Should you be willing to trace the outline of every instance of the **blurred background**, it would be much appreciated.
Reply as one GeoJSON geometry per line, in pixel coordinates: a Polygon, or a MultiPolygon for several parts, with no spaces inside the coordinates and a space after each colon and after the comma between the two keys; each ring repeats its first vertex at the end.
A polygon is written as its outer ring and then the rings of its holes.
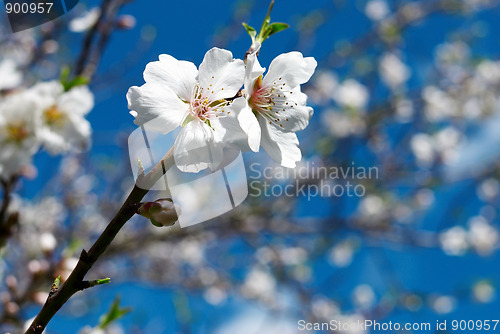
{"type": "MultiPolygon", "coordinates": [[[[311,81],[302,87],[315,113],[308,128],[298,133],[303,159],[297,168],[306,172],[266,178],[247,169],[247,176],[256,183],[246,201],[233,211],[208,222],[184,229],[153,227],[145,217],[133,217],[87,277],[91,279],[110,277],[113,283],[87,290],[74,296],[53,319],[45,333],[241,333],[300,333],[298,321],[314,322],[372,320],[401,323],[496,319],[500,305],[496,290],[500,279],[499,257],[500,95],[500,2],[493,0],[348,0],[276,1],[271,20],[289,23],[291,27],[267,40],[260,53],[260,62],[265,68],[277,54],[296,50],[319,61],[311,81]],[[359,185],[363,195],[275,196],[261,192],[264,180],[271,186],[359,185]],[[313,170],[320,167],[341,170],[349,167],[377,169],[370,179],[351,175],[337,178],[318,176],[313,170]],[[114,302],[127,313],[97,330],[114,302]]],[[[230,49],[235,57],[242,59],[251,42],[240,22],[259,28],[269,5],[268,1],[82,1],[69,14],[34,29],[12,34],[4,10],[0,15],[0,69],[2,85],[3,94],[40,82],[59,78],[64,67],[91,78],[89,85],[96,102],[87,118],[92,128],[92,145],[86,152],[51,155],[42,149],[33,156],[32,166],[21,171],[15,182],[3,182],[2,194],[12,195],[2,221],[0,271],[0,332],[19,333],[45,302],[53,278],[70,274],[83,247],[88,249],[123,202],[134,183],[127,150],[127,138],[135,128],[125,97],[128,87],[143,84],[142,71],[163,52],[199,65],[206,51],[214,46],[230,49]]],[[[243,155],[247,166],[255,163],[281,171],[263,152],[243,155]]]]}

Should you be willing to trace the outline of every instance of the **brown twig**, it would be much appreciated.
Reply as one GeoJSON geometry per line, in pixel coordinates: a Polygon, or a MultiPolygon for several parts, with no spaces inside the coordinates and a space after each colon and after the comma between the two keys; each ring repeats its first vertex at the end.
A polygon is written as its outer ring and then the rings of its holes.
{"type": "MultiPolygon", "coordinates": [[[[80,291],[85,284],[84,277],[103,253],[104,253],[120,230],[124,225],[135,213],[136,209],[134,205],[142,200],[142,199],[148,192],[147,188],[145,189],[135,186],[119,210],[103,232],[90,249],[89,251],[82,250],[79,261],[74,269],[69,276],[66,282],[51,295],[47,299],[41,310],[28,329],[25,334],[41,334],[51,319],[57,312],[76,292],[80,291]]],[[[139,175],[138,179],[138,183],[142,185],[152,185],[174,164],[173,147],[154,168],[146,175],[139,175]]]]}

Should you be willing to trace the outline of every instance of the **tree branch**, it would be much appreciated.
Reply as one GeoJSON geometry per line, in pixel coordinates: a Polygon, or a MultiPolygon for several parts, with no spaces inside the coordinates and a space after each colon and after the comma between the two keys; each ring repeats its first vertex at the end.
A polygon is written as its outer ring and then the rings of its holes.
{"type": "MultiPolygon", "coordinates": [[[[43,307],[28,329],[24,334],[41,334],[46,327],[48,323],[57,312],[69,299],[72,295],[81,290],[85,283],[84,278],[93,265],[109,246],[117,234],[127,221],[136,213],[135,204],[140,202],[149,190],[139,188],[136,184],[119,210],[103,232],[95,242],[89,251],[82,250],[78,263],[64,284],[48,297],[43,307]]],[[[138,180],[143,185],[152,185],[174,164],[173,153],[173,148],[171,148],[158,164],[146,175],[139,175],[138,180]]]]}

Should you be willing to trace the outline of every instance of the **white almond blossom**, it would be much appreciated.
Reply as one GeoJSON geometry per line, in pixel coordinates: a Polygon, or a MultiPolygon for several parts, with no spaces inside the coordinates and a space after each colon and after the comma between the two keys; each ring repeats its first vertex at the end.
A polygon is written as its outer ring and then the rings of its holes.
{"type": "Polygon", "coordinates": [[[147,65],[144,74],[145,84],[140,87],[135,86],[130,88],[127,94],[128,105],[132,115],[136,118],[134,123],[140,126],[148,122],[149,128],[166,134],[181,126],[183,126],[174,143],[174,157],[177,167],[184,172],[196,172],[210,167],[212,170],[218,167],[222,159],[224,142],[245,141],[250,148],[255,149],[255,144],[248,142],[247,135],[239,124],[246,124],[245,120],[253,117],[249,109],[245,107],[245,98],[237,98],[232,101],[243,84],[244,74],[244,65],[242,60],[234,59],[230,51],[217,48],[213,48],[206,53],[198,71],[193,63],[186,61],[180,61],[169,55],[163,54],[159,56],[159,61],[152,62],[147,65]]]}
{"type": "Polygon", "coordinates": [[[484,255],[488,255],[492,253],[496,246],[499,238],[498,231],[497,229],[487,222],[485,218],[481,216],[477,216],[470,219],[468,223],[469,227],[469,231],[468,236],[470,244],[474,247],[479,254],[484,255]]]}
{"type": "Polygon", "coordinates": [[[17,68],[16,63],[12,60],[8,58],[0,61],[0,90],[9,89],[14,88],[21,84],[22,80],[22,74],[17,68]]]}
{"type": "Polygon", "coordinates": [[[393,90],[395,90],[399,88],[406,83],[410,76],[410,70],[401,60],[397,54],[393,53],[385,53],[380,60],[379,69],[382,79],[387,86],[393,90]]]}
{"type": "Polygon", "coordinates": [[[458,255],[462,255],[469,249],[469,244],[467,238],[467,231],[463,227],[459,226],[455,226],[445,231],[440,233],[439,238],[440,243],[443,250],[446,254],[458,256],[458,255]]]}
{"type": "Polygon", "coordinates": [[[365,13],[370,19],[375,21],[379,21],[385,18],[390,14],[390,10],[386,2],[382,0],[371,0],[366,4],[365,9],[365,13]]]}
{"type": "MultiPolygon", "coordinates": [[[[307,95],[300,91],[300,85],[307,82],[313,74],[317,64],[316,60],[311,57],[304,58],[300,52],[291,52],[277,56],[271,63],[267,74],[263,77],[265,69],[261,67],[254,52],[248,56],[245,78],[245,88],[248,104],[254,113],[260,126],[260,144],[271,157],[285,167],[292,168],[301,160],[301,152],[298,146],[298,140],[295,132],[304,129],[308,124],[313,112],[311,107],[306,106],[307,95]]],[[[256,131],[249,131],[250,142],[255,139],[256,131]]],[[[249,127],[253,129],[256,123],[248,123],[249,127]]]]}
{"type": "Polygon", "coordinates": [[[369,98],[369,94],[368,89],[357,81],[353,79],[347,79],[338,87],[334,95],[334,99],[340,107],[351,109],[360,110],[364,110],[368,103],[369,98]]]}
{"type": "Polygon", "coordinates": [[[94,106],[94,100],[93,95],[86,86],[77,86],[66,92],[65,92],[61,83],[57,81],[36,84],[32,89],[36,97],[41,113],[41,126],[39,132],[40,139],[45,148],[52,154],[56,154],[68,151],[73,148],[81,148],[86,146],[90,138],[91,131],[91,127],[85,117],[94,106]]]}
{"type": "Polygon", "coordinates": [[[37,116],[37,105],[33,95],[29,92],[23,91],[8,96],[0,101],[0,148],[0,177],[6,179],[20,172],[22,167],[26,167],[31,165],[31,157],[38,149],[39,145],[36,131],[39,125],[39,119],[37,116]]]}
{"type": "Polygon", "coordinates": [[[100,8],[94,7],[81,15],[81,16],[73,18],[69,23],[69,30],[73,32],[79,33],[84,32],[88,30],[93,26],[94,26],[98,19],[101,13],[100,8]]]}

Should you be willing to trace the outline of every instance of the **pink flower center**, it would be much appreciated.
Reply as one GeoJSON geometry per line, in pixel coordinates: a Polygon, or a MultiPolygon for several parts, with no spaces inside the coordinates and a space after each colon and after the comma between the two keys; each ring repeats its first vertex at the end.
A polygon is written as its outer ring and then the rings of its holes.
{"type": "Polygon", "coordinates": [[[249,105],[253,111],[263,117],[271,124],[275,124],[276,126],[283,127],[283,122],[287,122],[290,120],[282,114],[288,109],[293,110],[294,107],[299,105],[292,99],[293,95],[293,92],[286,89],[286,83],[283,82],[281,78],[269,85],[264,86],[262,82],[262,74],[254,83],[253,91],[248,101],[249,105]]]}
{"type": "Polygon", "coordinates": [[[191,114],[202,121],[205,121],[210,119],[214,117],[215,115],[215,111],[213,107],[211,107],[210,102],[206,97],[204,98],[200,97],[195,99],[191,102],[190,108],[191,114]]]}
{"type": "Polygon", "coordinates": [[[224,108],[230,104],[230,102],[223,99],[219,100],[213,101],[202,93],[203,89],[200,89],[198,85],[195,90],[194,96],[190,103],[190,107],[189,109],[190,113],[194,118],[198,119],[203,122],[211,121],[210,120],[221,116],[225,116],[231,112],[225,113],[224,108]]]}

